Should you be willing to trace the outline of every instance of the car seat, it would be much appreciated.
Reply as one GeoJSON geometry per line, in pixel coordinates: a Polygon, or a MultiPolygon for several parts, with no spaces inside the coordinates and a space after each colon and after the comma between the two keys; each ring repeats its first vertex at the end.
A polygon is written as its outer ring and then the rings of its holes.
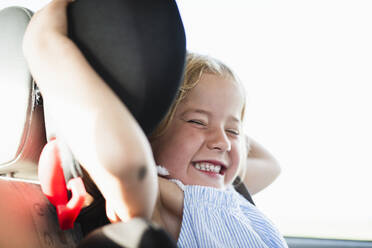
{"type": "MultiPolygon", "coordinates": [[[[163,0],[154,2],[149,0],[137,1],[110,0],[105,2],[98,0],[81,0],[69,4],[67,13],[68,19],[68,35],[76,44],[92,67],[103,79],[130,111],[146,134],[150,134],[166,114],[178,91],[184,68],[186,49],[184,28],[175,1],[163,0]]],[[[67,191],[55,185],[65,184],[73,188],[71,202],[82,204],[83,192],[79,178],[82,174],[77,163],[55,127],[52,114],[48,110],[48,103],[44,101],[47,137],[50,142],[44,148],[39,165],[39,177],[44,192],[48,198],[56,207],[62,228],[70,228],[79,208],[78,204],[73,208],[67,208],[67,191]],[[58,150],[63,163],[53,162],[59,160],[52,156],[58,150]]]]}
{"type": "Polygon", "coordinates": [[[16,178],[37,181],[37,164],[41,150],[46,142],[43,114],[40,95],[35,84],[32,79],[22,52],[22,41],[24,32],[33,13],[25,8],[11,8],[2,9],[0,17],[0,111],[1,118],[0,131],[0,175],[16,178]]]}
{"type": "MultiPolygon", "coordinates": [[[[12,222],[14,227],[22,230],[25,226],[28,232],[21,232],[21,236],[28,236],[18,240],[10,236],[8,241],[0,242],[0,247],[75,247],[82,237],[78,224],[72,229],[64,231],[60,230],[56,221],[55,210],[42,194],[38,184],[37,165],[41,151],[46,142],[46,132],[49,138],[56,136],[53,123],[49,120],[46,131],[44,125],[44,121],[42,99],[38,90],[30,75],[22,53],[22,41],[24,32],[32,15],[31,11],[21,7],[10,7],[0,11],[0,28],[5,39],[1,39],[0,46],[1,70],[0,84],[2,95],[2,106],[0,113],[6,122],[1,127],[1,136],[7,138],[1,140],[1,162],[0,173],[3,178],[0,181],[0,191],[13,197],[3,197],[10,200],[10,205],[5,206],[5,214],[10,213],[14,210],[22,215],[15,219],[13,214],[9,214],[9,222],[12,222]],[[33,242],[25,244],[21,242],[24,238],[33,242]],[[32,213],[25,218],[23,213],[32,213]]],[[[80,243],[79,247],[129,247],[176,247],[174,242],[164,231],[141,219],[135,219],[128,223],[120,223],[113,225],[108,225],[101,229],[95,231],[80,243]],[[130,231],[130,237],[124,234],[130,231]]],[[[181,72],[177,77],[181,78],[181,72]]],[[[0,232],[4,235],[8,232],[0,232]]],[[[177,90],[177,85],[173,91],[177,90]]]]}

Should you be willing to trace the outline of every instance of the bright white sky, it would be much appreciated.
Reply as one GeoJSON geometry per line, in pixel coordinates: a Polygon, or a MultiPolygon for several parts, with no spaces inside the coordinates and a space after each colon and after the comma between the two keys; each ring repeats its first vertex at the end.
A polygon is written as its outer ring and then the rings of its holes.
{"type": "MultiPolygon", "coordinates": [[[[366,0],[283,0],[262,0],[258,1],[244,0],[178,0],[186,31],[189,50],[211,55],[220,59],[233,68],[246,86],[249,99],[247,125],[248,133],[271,151],[281,163],[282,173],[278,180],[268,188],[254,197],[258,207],[276,223],[284,234],[347,238],[372,239],[372,151],[372,120],[371,113],[372,99],[371,95],[372,73],[372,1],[366,0]]],[[[34,10],[49,1],[11,0],[1,0],[0,8],[16,3],[34,10]]]]}

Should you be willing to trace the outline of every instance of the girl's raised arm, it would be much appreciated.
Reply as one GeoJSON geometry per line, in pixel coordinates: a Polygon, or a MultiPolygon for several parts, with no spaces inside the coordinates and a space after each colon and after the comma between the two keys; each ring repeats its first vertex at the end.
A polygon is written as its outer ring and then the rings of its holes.
{"type": "Polygon", "coordinates": [[[246,136],[246,142],[248,153],[245,163],[245,174],[242,181],[244,182],[248,189],[251,194],[255,194],[262,190],[272,183],[279,175],[281,171],[280,165],[270,152],[268,151],[261,145],[252,139],[246,136]]]}
{"type": "Polygon", "coordinates": [[[124,220],[136,216],[140,216],[150,218],[155,204],[158,188],[157,179],[154,162],[150,146],[145,135],[126,107],[91,67],[76,45],[67,36],[67,21],[66,10],[69,0],[54,0],[43,9],[34,15],[25,34],[23,48],[31,72],[43,96],[46,108],[55,121],[58,132],[63,138],[80,164],[86,169],[120,219],[124,220]]]}

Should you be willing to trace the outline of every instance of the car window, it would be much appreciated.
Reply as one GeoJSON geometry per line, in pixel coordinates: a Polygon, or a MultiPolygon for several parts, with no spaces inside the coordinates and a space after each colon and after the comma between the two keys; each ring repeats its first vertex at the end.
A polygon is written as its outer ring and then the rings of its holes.
{"type": "MultiPolygon", "coordinates": [[[[367,0],[354,1],[338,0],[307,1],[299,0],[276,1],[272,0],[253,1],[241,0],[226,1],[212,0],[177,0],[184,23],[189,50],[217,57],[233,68],[245,86],[248,97],[246,127],[248,134],[257,140],[273,153],[281,165],[282,173],[274,183],[254,197],[256,204],[278,227],[285,236],[368,240],[372,240],[372,182],[370,178],[372,174],[372,121],[371,112],[372,100],[370,86],[372,82],[372,2],[367,0]]],[[[35,11],[49,1],[28,1],[1,0],[0,8],[16,4],[27,7],[35,11]]]]}
{"type": "Polygon", "coordinates": [[[257,206],[270,217],[286,236],[372,240],[372,179],[372,159],[370,151],[372,147],[372,121],[371,110],[372,102],[370,86],[372,82],[372,32],[372,1],[339,1],[333,0],[311,1],[210,1],[178,1],[185,24],[189,49],[217,56],[231,66],[245,84],[248,96],[247,132],[267,147],[275,156],[282,166],[282,173],[274,183],[262,192],[254,196],[257,206]]]}

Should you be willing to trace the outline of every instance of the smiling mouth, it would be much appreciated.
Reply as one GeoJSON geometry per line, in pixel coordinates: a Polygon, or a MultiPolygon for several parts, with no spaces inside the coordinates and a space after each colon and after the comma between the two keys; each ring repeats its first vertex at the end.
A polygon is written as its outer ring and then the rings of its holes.
{"type": "Polygon", "coordinates": [[[222,165],[216,165],[209,162],[195,162],[191,164],[198,170],[209,174],[222,175],[224,175],[226,170],[226,167],[222,165]]]}

